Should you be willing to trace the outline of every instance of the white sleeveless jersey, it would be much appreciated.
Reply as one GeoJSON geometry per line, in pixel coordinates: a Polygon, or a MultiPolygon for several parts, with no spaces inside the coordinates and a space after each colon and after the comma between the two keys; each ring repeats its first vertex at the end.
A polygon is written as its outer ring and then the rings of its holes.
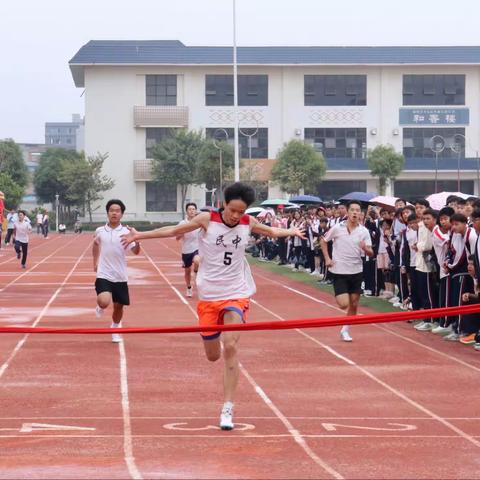
{"type": "Polygon", "coordinates": [[[220,212],[212,211],[207,231],[201,231],[199,238],[199,245],[200,265],[196,280],[199,299],[208,301],[249,298],[257,291],[249,266],[245,257],[245,249],[248,244],[250,233],[250,219],[249,215],[244,215],[235,227],[230,227],[223,222],[220,212]]]}

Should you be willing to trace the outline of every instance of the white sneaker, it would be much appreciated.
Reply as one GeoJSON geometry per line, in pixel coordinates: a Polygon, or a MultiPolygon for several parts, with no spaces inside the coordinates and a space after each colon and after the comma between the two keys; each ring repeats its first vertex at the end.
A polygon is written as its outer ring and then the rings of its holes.
{"type": "Polygon", "coordinates": [[[220,426],[221,430],[231,430],[234,428],[233,417],[233,403],[229,402],[226,402],[223,407],[222,410],[220,417],[220,426]]]}
{"type": "Polygon", "coordinates": [[[432,330],[432,323],[428,322],[423,322],[423,324],[414,327],[418,331],[428,331],[432,330]]]}
{"type": "Polygon", "coordinates": [[[425,323],[425,321],[421,320],[423,321],[421,321],[415,325],[414,326],[415,330],[416,329],[423,327],[423,326],[425,323]]]}
{"type": "Polygon", "coordinates": [[[456,333],[452,331],[451,333],[445,336],[444,335],[444,340],[449,341],[459,341],[459,335],[456,333]]]}
{"type": "Polygon", "coordinates": [[[101,307],[97,305],[95,309],[96,318],[102,318],[104,311],[101,307]]]}
{"type": "Polygon", "coordinates": [[[447,327],[437,326],[437,327],[432,329],[432,333],[444,336],[444,335],[448,335],[453,332],[453,328],[451,325],[447,327]]]}
{"type": "Polygon", "coordinates": [[[187,287],[186,293],[186,297],[190,297],[189,298],[193,297],[193,288],[191,287],[187,287]]]}
{"type": "MultiPolygon", "coordinates": [[[[122,338],[121,334],[115,333],[113,333],[112,336],[112,343],[118,343],[122,342],[122,338]]],[[[111,328],[113,329],[122,327],[121,326],[121,324],[116,324],[112,323],[111,328]]]]}
{"type": "Polygon", "coordinates": [[[353,340],[353,339],[350,335],[348,330],[342,330],[340,334],[341,338],[344,342],[352,342],[353,340]]]}
{"type": "Polygon", "coordinates": [[[364,296],[372,296],[372,291],[370,290],[364,290],[363,293],[364,296]]]}
{"type": "Polygon", "coordinates": [[[392,306],[396,308],[403,308],[403,303],[399,302],[394,302],[392,306]]]}
{"type": "Polygon", "coordinates": [[[400,299],[398,296],[394,296],[390,298],[389,299],[388,301],[393,304],[396,303],[397,303],[401,300],[400,299]]]}

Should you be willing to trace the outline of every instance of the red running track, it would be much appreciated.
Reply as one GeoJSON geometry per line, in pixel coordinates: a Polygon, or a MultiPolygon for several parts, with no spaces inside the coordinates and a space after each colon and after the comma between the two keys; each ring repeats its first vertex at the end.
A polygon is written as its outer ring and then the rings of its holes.
{"type": "MultiPolygon", "coordinates": [[[[341,343],[337,328],[242,333],[240,345],[242,372],[235,412],[236,430],[224,433],[216,428],[221,401],[221,364],[207,363],[197,334],[126,336],[123,344],[113,345],[106,336],[52,335],[0,335],[0,478],[390,478],[480,478],[480,414],[478,389],[480,358],[470,347],[448,344],[431,334],[417,332],[405,323],[389,325],[366,325],[353,328],[354,343],[341,343]]],[[[108,325],[108,319],[97,320],[93,314],[94,298],[90,235],[33,239],[28,271],[21,271],[10,250],[0,254],[0,324],[57,327],[98,327],[108,325]]],[[[183,275],[175,240],[145,242],[146,254],[129,260],[132,306],[127,309],[124,326],[189,325],[195,323],[195,299],[184,299],[183,275]]],[[[258,290],[249,321],[264,321],[340,314],[331,297],[305,285],[255,268],[258,290]]]]}

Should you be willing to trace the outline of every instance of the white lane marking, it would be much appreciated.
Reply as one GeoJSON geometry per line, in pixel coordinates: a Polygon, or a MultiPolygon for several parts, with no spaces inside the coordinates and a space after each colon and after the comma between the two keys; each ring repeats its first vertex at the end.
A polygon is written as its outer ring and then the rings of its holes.
{"type": "Polygon", "coordinates": [[[307,454],[313,461],[336,479],[343,479],[344,477],[319,457],[316,454],[309,446],[308,444],[299,432],[276,406],[267,395],[246,370],[240,362],[240,368],[242,372],[257,393],[280,420],[284,425],[295,441],[307,454]]]}
{"type": "MultiPolygon", "coordinates": [[[[473,370],[480,372],[480,368],[475,366],[456,357],[443,352],[432,347],[430,347],[394,331],[385,326],[372,324],[371,326],[384,331],[416,345],[422,348],[430,351],[462,365],[473,370]]],[[[257,273],[254,275],[281,286],[293,292],[313,301],[324,305],[334,310],[336,310],[344,314],[343,310],[336,306],[327,302],[318,299],[306,293],[284,285],[276,281],[257,273]]]]}
{"type": "Polygon", "coordinates": [[[124,459],[131,477],[136,480],[140,480],[143,478],[136,465],[133,453],[132,432],[131,426],[130,409],[128,390],[127,363],[124,342],[122,341],[117,345],[119,346],[120,368],[120,377],[121,399],[123,418],[123,423],[124,431],[123,433],[124,459]]]}
{"type": "Polygon", "coordinates": [[[337,431],[338,427],[352,429],[366,430],[381,431],[410,431],[418,429],[416,425],[407,424],[393,423],[390,422],[386,424],[392,427],[373,427],[354,425],[347,425],[335,423],[323,423],[321,424],[323,428],[328,431],[337,431]]]}
{"type": "MultiPolygon", "coordinates": [[[[357,369],[372,380],[380,385],[418,410],[434,419],[456,433],[461,437],[478,447],[480,447],[480,442],[470,435],[446,420],[420,404],[401,392],[380,379],[364,368],[339,353],[336,357],[340,358],[350,365],[357,369]]],[[[335,351],[334,349],[326,345],[302,331],[303,335],[329,352],[335,351]]],[[[283,322],[285,319],[266,308],[257,301],[254,303],[283,322]]]]}
{"type": "Polygon", "coordinates": [[[69,241],[67,244],[60,247],[37,263],[32,267],[28,269],[0,289],[0,293],[1,293],[10,286],[26,275],[31,273],[33,270],[53,256],[60,250],[70,245],[74,240],[69,241]]]}
{"type": "MultiPolygon", "coordinates": [[[[178,422],[176,423],[163,424],[163,428],[169,430],[192,431],[218,430],[220,430],[220,427],[216,425],[208,425],[201,427],[188,427],[188,422],[178,422]]],[[[235,422],[235,431],[241,431],[254,430],[255,426],[251,424],[239,423],[235,422]]]]}
{"type": "MultiPolygon", "coordinates": [[[[89,243],[86,248],[78,259],[61,284],[50,298],[46,305],[45,305],[36,319],[31,326],[36,327],[43,317],[44,317],[50,306],[55,300],[68,280],[72,275],[77,266],[80,262],[90,247],[91,243],[89,243]]],[[[12,352],[7,359],[0,368],[0,380],[11,363],[11,362],[15,357],[25,343],[30,334],[26,334],[17,344],[12,352]]]]}
{"type": "Polygon", "coordinates": [[[192,309],[191,308],[187,300],[183,297],[179,291],[170,281],[159,268],[155,263],[148,253],[146,252],[144,248],[143,247],[144,254],[149,261],[153,266],[155,269],[159,274],[172,289],[177,295],[182,302],[186,305],[190,307],[190,308],[194,313],[196,316],[196,312],[192,309]]]}
{"type": "Polygon", "coordinates": [[[52,424],[40,423],[24,423],[19,431],[22,433],[25,433],[37,431],[54,431],[61,430],[76,431],[83,430],[94,431],[97,429],[92,427],[87,427],[73,426],[52,424]]]}
{"type": "MultiPolygon", "coordinates": [[[[312,451],[307,443],[283,414],[275,405],[261,388],[255,381],[241,363],[238,364],[242,373],[245,376],[256,392],[280,420],[285,426],[294,440],[305,452],[313,461],[336,479],[343,479],[342,475],[332,468],[312,451]]],[[[191,306],[180,294],[178,291],[152,261],[150,256],[146,253],[144,248],[144,253],[152,262],[152,263],[169,285],[177,294],[192,312],[195,317],[198,318],[196,311],[191,306]]]]}

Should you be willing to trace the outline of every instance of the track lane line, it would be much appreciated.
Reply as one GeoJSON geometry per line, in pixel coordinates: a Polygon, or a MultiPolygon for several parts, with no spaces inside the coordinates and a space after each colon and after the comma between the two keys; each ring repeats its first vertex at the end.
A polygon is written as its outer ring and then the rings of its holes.
{"type": "MultiPolygon", "coordinates": [[[[480,368],[465,361],[417,341],[394,331],[387,327],[379,325],[371,324],[370,326],[384,331],[388,333],[418,346],[431,352],[455,362],[475,371],[480,372],[480,368]]],[[[344,315],[344,311],[335,305],[316,298],[306,293],[283,284],[277,281],[264,276],[255,272],[255,276],[266,280],[277,285],[279,285],[292,292],[332,309],[340,312],[344,315]]]]}
{"type": "MultiPolygon", "coordinates": [[[[247,371],[243,365],[239,361],[239,366],[242,373],[258,395],[284,425],[287,429],[291,437],[304,451],[308,455],[310,459],[323,469],[334,478],[341,480],[344,478],[343,476],[319,457],[315,453],[309,446],[305,440],[289,421],[285,416],[271,400],[260,386],[247,371]]],[[[160,275],[172,289],[178,297],[189,309],[193,313],[194,317],[198,319],[197,313],[185,299],[179,291],[159,268],[148,253],[143,248],[145,256],[147,257],[160,275]]]]}
{"type": "MultiPolygon", "coordinates": [[[[442,424],[449,429],[454,432],[460,437],[471,443],[475,446],[480,448],[480,441],[473,436],[465,432],[448,421],[409,397],[380,379],[363,367],[357,364],[343,355],[337,352],[332,348],[322,342],[302,331],[298,329],[294,329],[299,333],[324,349],[332,353],[338,358],[344,361],[351,366],[357,369],[376,383],[380,385],[418,410],[442,424]]],[[[285,321],[285,319],[271,310],[261,304],[257,301],[254,301],[255,304],[271,315],[282,321],[285,321]]]]}

